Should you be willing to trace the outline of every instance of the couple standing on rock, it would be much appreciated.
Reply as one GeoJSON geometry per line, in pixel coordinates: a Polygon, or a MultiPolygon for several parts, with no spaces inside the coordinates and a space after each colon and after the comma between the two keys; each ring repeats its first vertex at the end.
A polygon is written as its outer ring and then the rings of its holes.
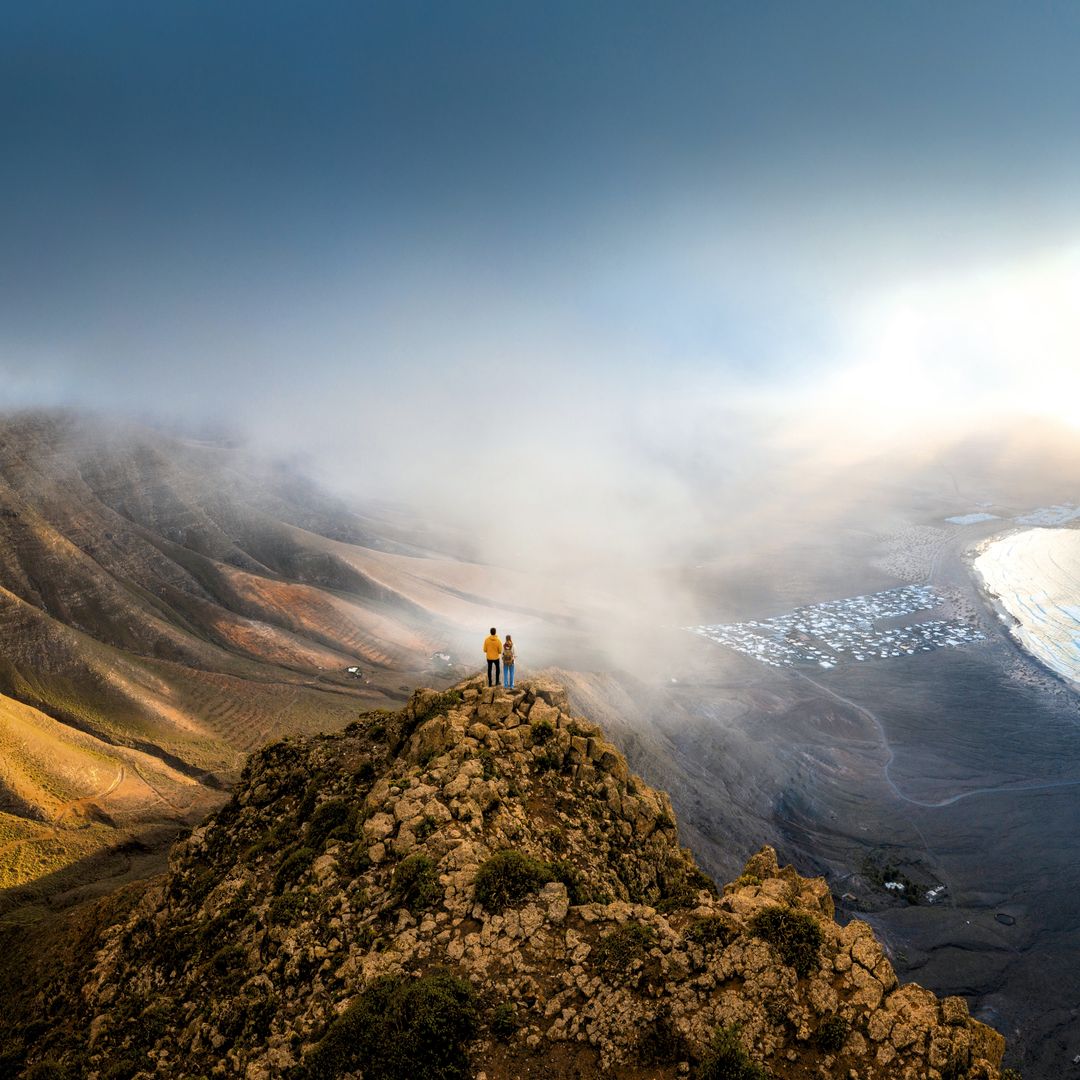
{"type": "Polygon", "coordinates": [[[489,635],[484,642],[484,652],[487,659],[488,686],[500,685],[500,658],[502,663],[504,680],[506,688],[513,688],[514,684],[515,657],[515,650],[511,635],[507,634],[504,643],[499,639],[496,628],[492,627],[489,635]]]}

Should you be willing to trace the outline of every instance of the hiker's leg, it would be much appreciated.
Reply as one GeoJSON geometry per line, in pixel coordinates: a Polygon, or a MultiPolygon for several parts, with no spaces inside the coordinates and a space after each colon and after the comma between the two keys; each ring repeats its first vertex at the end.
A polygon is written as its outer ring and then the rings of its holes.
{"type": "Polygon", "coordinates": [[[501,685],[500,660],[496,659],[493,663],[495,668],[495,685],[497,686],[501,685]]]}
{"type": "Polygon", "coordinates": [[[487,665],[487,683],[489,687],[492,685],[492,669],[493,661],[488,658],[487,665]]]}

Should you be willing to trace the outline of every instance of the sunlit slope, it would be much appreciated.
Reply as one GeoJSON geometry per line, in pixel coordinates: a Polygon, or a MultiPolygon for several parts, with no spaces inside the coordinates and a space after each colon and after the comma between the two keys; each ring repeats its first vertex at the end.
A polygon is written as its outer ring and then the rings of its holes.
{"type": "Polygon", "coordinates": [[[111,745],[8,697],[0,696],[0,888],[16,885],[47,873],[61,871],[77,857],[89,857],[126,835],[156,823],[185,820],[188,814],[203,812],[215,800],[204,785],[165,764],[155,756],[127,747],[111,745]]]}

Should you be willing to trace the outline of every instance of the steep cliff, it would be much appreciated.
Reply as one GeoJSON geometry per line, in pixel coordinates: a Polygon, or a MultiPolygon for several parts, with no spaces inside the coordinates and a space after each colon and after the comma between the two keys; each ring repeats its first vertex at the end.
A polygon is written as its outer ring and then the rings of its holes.
{"type": "Polygon", "coordinates": [[[93,947],[67,1014],[40,1028],[26,1058],[24,1076],[317,1078],[522,1077],[880,1078],[996,1080],[1004,1046],[1000,1035],[971,1019],[962,998],[939,999],[915,984],[901,987],[867,924],[836,925],[826,882],[802,878],[766,847],[750,860],[742,876],[719,893],[681,846],[668,798],[629,773],[624,759],[593,725],[571,714],[559,686],[529,682],[508,693],[470,681],[446,693],[418,690],[403,713],[368,713],[341,733],[274,743],[252,756],[231,801],[174,849],[169,870],[108,928],[93,930],[93,947]]]}

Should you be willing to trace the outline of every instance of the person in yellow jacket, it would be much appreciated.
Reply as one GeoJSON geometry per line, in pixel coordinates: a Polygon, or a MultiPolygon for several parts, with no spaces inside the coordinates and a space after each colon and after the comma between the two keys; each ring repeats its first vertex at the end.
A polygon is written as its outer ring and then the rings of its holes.
{"type": "Polygon", "coordinates": [[[503,646],[495,628],[493,627],[484,642],[484,651],[487,661],[488,686],[501,685],[500,670],[500,660],[503,650],[503,646]],[[494,683],[492,677],[494,671],[494,683]]]}

